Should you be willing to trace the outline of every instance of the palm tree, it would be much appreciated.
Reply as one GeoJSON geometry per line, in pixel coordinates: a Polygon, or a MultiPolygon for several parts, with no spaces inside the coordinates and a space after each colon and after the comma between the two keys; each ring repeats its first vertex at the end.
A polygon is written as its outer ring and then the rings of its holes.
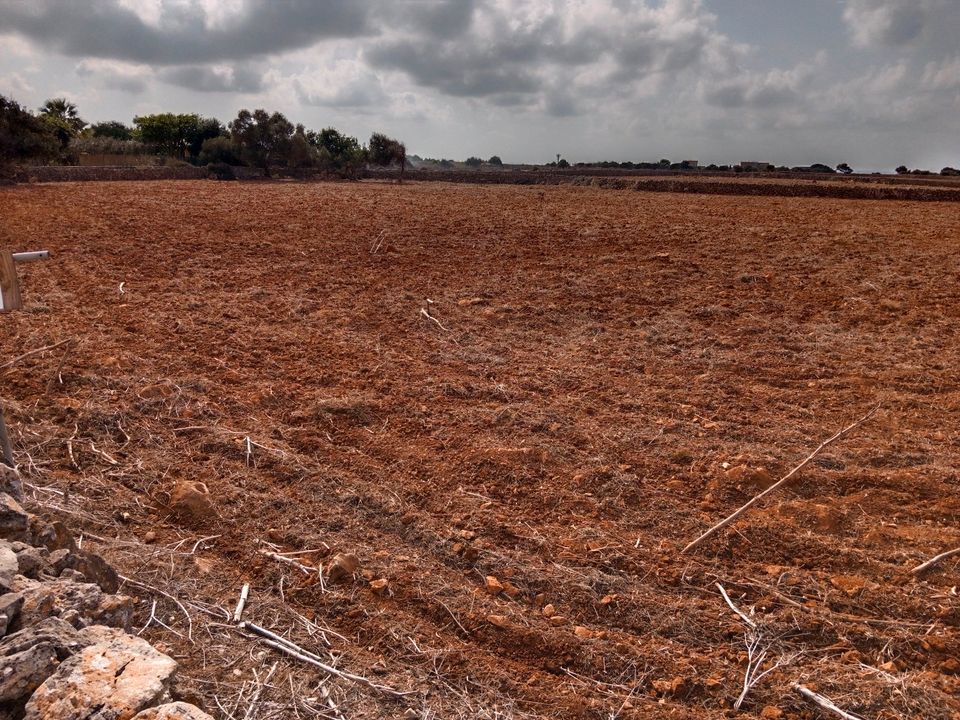
{"type": "Polygon", "coordinates": [[[79,117],[77,106],[65,98],[61,97],[47,100],[40,109],[40,114],[48,119],[58,121],[72,129],[75,133],[79,133],[88,123],[79,117]]]}

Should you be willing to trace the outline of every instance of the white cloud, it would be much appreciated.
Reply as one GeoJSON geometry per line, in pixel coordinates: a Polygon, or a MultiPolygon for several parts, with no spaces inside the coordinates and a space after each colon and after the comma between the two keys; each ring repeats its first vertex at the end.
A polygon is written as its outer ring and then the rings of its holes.
{"type": "Polygon", "coordinates": [[[950,8],[946,3],[955,3],[955,0],[846,0],[843,17],[857,46],[865,47],[877,45],[902,46],[913,44],[922,40],[932,24],[940,18],[944,10],[949,12],[950,8]]]}
{"type": "Polygon", "coordinates": [[[93,80],[105,89],[114,90],[130,93],[141,93],[146,90],[148,83],[153,79],[153,73],[149,66],[95,58],[83,60],[76,65],[75,72],[80,78],[89,78],[93,80]]]}
{"type": "Polygon", "coordinates": [[[928,63],[925,67],[921,82],[922,89],[939,91],[946,90],[960,90],[960,54],[951,58],[946,58],[940,61],[928,63]]]}
{"type": "Polygon", "coordinates": [[[306,105],[339,108],[361,109],[387,106],[389,98],[383,89],[379,76],[357,59],[338,59],[314,70],[296,75],[292,79],[293,86],[299,100],[306,105]]]}
{"type": "Polygon", "coordinates": [[[4,77],[0,82],[0,94],[12,98],[18,98],[34,94],[34,87],[19,73],[13,72],[4,77]]]}

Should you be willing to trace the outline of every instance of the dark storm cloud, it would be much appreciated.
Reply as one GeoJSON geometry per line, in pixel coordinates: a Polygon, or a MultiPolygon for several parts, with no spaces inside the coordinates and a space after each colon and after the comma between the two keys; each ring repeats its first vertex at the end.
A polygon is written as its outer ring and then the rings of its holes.
{"type": "Polygon", "coordinates": [[[469,31],[458,37],[429,37],[423,29],[410,24],[366,43],[364,57],[371,67],[381,71],[398,71],[408,76],[416,85],[453,96],[488,99],[497,106],[535,105],[552,116],[565,117],[581,113],[578,96],[628,95],[634,85],[655,74],[674,77],[692,68],[707,66],[707,56],[726,43],[703,14],[698,0],[669,0],[659,4],[616,1],[575,6],[559,2],[541,6],[542,12],[523,15],[530,6],[522,4],[513,9],[484,2],[471,3],[469,31]]]}
{"type": "Polygon", "coordinates": [[[561,91],[547,93],[544,108],[548,115],[560,118],[574,116],[582,112],[576,100],[571,94],[561,91]]]}
{"type": "Polygon", "coordinates": [[[262,90],[264,86],[262,74],[250,67],[242,66],[226,69],[220,69],[202,66],[186,66],[164,69],[158,73],[159,79],[170,84],[201,92],[222,92],[253,93],[262,90]]]}
{"type": "MultiPolygon", "coordinates": [[[[504,59],[509,56],[518,57],[508,48],[504,48],[504,56],[500,55],[497,48],[471,49],[455,45],[433,45],[399,42],[379,45],[365,54],[368,61],[374,68],[403,71],[419,85],[436,89],[446,94],[461,97],[482,97],[507,93],[531,93],[538,90],[539,83],[523,62],[504,59]]],[[[531,60],[535,54],[530,47],[530,54],[521,51],[519,55],[531,60]]]]}
{"type": "Polygon", "coordinates": [[[204,63],[227,59],[238,59],[285,52],[309,46],[323,39],[361,36],[373,32],[370,19],[371,0],[247,0],[242,13],[215,27],[208,27],[206,13],[197,5],[164,4],[158,25],[153,26],[114,0],[91,0],[85,3],[53,0],[0,0],[0,32],[17,32],[49,48],[71,56],[104,58],[158,64],[204,63]]]}
{"type": "Polygon", "coordinates": [[[419,33],[435,38],[453,38],[461,36],[469,30],[477,4],[476,0],[415,0],[411,2],[387,3],[384,9],[391,21],[412,29],[419,33]]]}

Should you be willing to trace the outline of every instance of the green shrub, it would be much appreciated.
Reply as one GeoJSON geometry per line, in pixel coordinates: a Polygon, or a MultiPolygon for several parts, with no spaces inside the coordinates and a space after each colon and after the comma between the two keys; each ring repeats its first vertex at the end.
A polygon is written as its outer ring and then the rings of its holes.
{"type": "Polygon", "coordinates": [[[209,138],[202,143],[198,158],[200,165],[221,164],[233,165],[235,166],[243,164],[240,157],[239,149],[231,139],[227,137],[216,137],[209,138]]]}
{"type": "Polygon", "coordinates": [[[232,166],[224,162],[216,162],[208,164],[207,169],[211,177],[220,180],[237,180],[232,166]]]}

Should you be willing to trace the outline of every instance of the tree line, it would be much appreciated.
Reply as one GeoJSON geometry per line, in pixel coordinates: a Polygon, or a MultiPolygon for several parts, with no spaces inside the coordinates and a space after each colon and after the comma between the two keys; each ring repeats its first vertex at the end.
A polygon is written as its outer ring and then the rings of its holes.
{"type": "Polygon", "coordinates": [[[306,129],[301,123],[295,125],[280,112],[271,113],[263,109],[242,110],[226,126],[217,119],[194,114],[161,113],[134,117],[131,126],[118,120],[89,124],[80,117],[77,106],[63,97],[50,99],[34,114],[13,100],[0,95],[0,165],[19,162],[76,163],[80,154],[154,155],[192,164],[209,166],[220,177],[232,176],[232,166],[259,167],[268,176],[272,167],[315,168],[352,175],[365,165],[399,166],[402,172],[407,163],[405,144],[381,133],[373,133],[366,145],[332,127],[316,131],[306,129]]]}

